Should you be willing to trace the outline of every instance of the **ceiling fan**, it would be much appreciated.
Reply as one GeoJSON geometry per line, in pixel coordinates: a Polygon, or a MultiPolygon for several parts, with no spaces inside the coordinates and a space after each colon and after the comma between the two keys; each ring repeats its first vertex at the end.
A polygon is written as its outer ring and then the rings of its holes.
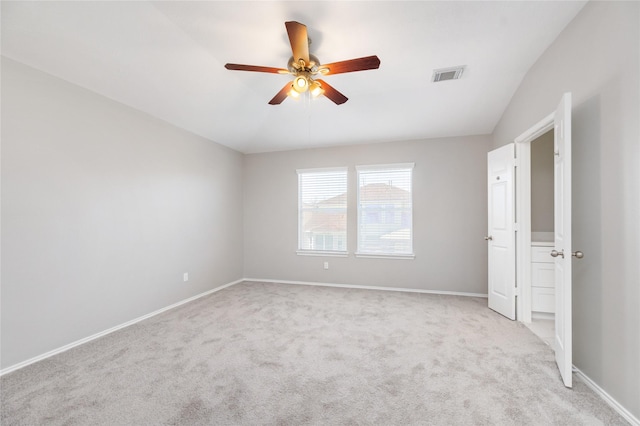
{"type": "Polygon", "coordinates": [[[317,57],[309,53],[309,40],[306,26],[298,22],[289,21],[285,23],[293,55],[288,62],[287,69],[270,67],[226,63],[225,68],[233,70],[283,74],[290,74],[294,76],[293,80],[289,82],[268,102],[272,105],[277,105],[283,102],[288,96],[296,98],[307,91],[314,97],[322,94],[338,105],[345,103],[348,98],[317,76],[345,73],[379,68],[380,60],[376,55],[321,65],[317,57]]]}

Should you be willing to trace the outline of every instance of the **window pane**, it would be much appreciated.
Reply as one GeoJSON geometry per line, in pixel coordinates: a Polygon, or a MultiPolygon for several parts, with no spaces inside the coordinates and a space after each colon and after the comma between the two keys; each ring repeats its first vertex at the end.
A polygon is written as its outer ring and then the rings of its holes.
{"type": "Polygon", "coordinates": [[[365,254],[412,254],[412,167],[381,167],[372,168],[364,167],[358,169],[358,252],[365,254]]]}
{"type": "Polygon", "coordinates": [[[346,252],[347,178],[347,170],[345,168],[331,171],[316,170],[298,171],[299,189],[299,250],[322,251],[335,251],[346,252]]]}

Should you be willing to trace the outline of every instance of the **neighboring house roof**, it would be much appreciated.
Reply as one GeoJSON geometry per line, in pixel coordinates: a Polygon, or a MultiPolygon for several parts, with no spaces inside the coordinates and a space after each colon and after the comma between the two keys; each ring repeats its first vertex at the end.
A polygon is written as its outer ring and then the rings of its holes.
{"type": "MultiPolygon", "coordinates": [[[[330,207],[346,207],[347,202],[346,193],[338,195],[314,204],[306,204],[305,207],[313,208],[318,206],[318,210],[310,212],[305,216],[304,229],[316,233],[333,233],[346,231],[346,214],[336,212],[330,207]]],[[[372,202],[383,201],[386,203],[400,203],[409,202],[411,197],[410,192],[388,184],[378,183],[373,183],[364,186],[360,190],[360,200],[366,202],[372,202]]]]}
{"type": "Polygon", "coordinates": [[[318,202],[317,205],[322,206],[334,205],[339,206],[346,206],[347,202],[346,197],[346,193],[341,194],[328,199],[318,202]]]}
{"type": "Polygon", "coordinates": [[[310,213],[305,220],[304,229],[316,233],[329,233],[344,232],[346,229],[346,214],[338,214],[330,212],[315,211],[310,213]]]}
{"type": "MultiPolygon", "coordinates": [[[[411,196],[410,192],[394,186],[392,185],[381,183],[373,183],[363,186],[360,190],[360,199],[367,201],[378,201],[382,200],[387,201],[392,200],[405,202],[410,200],[411,196]]],[[[318,206],[337,205],[346,205],[346,193],[344,193],[322,201],[317,203],[318,206]]]]}
{"type": "Polygon", "coordinates": [[[373,183],[363,186],[360,190],[360,200],[368,202],[379,201],[383,201],[387,202],[391,201],[400,202],[408,202],[411,198],[410,192],[394,186],[392,185],[380,183],[373,183]]]}

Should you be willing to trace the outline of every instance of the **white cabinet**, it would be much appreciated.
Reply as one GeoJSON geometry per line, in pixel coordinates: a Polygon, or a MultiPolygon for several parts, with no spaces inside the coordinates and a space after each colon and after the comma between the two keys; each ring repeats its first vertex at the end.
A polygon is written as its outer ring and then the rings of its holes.
{"type": "Polygon", "coordinates": [[[555,313],[555,271],[553,259],[549,254],[553,248],[553,243],[549,242],[532,242],[531,249],[531,258],[532,262],[531,266],[532,304],[532,311],[536,312],[555,313]]]}

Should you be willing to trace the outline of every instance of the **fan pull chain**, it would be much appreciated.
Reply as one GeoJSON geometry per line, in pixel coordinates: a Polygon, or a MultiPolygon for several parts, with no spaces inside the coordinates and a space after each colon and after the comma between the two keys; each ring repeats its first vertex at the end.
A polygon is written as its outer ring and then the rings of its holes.
{"type": "Polygon", "coordinates": [[[307,102],[307,113],[308,133],[307,140],[311,140],[311,103],[312,97],[311,95],[308,91],[306,96],[307,102]]]}

